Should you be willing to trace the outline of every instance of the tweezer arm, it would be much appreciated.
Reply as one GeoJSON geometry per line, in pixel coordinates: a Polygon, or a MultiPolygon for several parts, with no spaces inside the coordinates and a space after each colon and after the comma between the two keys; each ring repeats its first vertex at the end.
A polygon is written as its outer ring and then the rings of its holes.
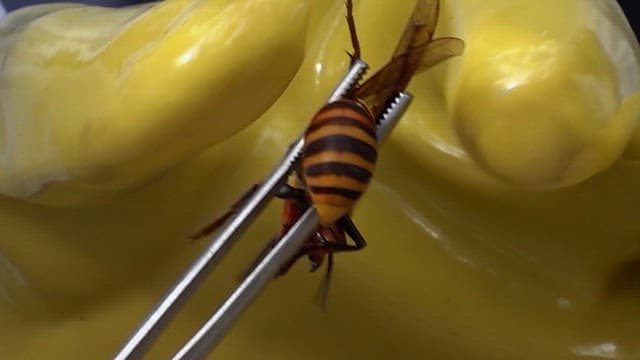
{"type": "MultiPolygon", "coordinates": [[[[136,359],[141,358],[149,347],[157,338],[184,302],[223,257],[266,204],[272,198],[274,190],[281,184],[285,182],[293,164],[298,157],[303,147],[304,143],[302,135],[291,145],[283,158],[263,183],[231,220],[214,236],[205,249],[168,291],[128,339],[123,346],[115,356],[115,360],[136,359]]],[[[358,82],[368,67],[362,60],[356,60],[343,78],[330,95],[329,102],[334,101],[341,97],[358,82]]]]}
{"type": "MultiPolygon", "coordinates": [[[[223,337],[234,321],[253,300],[257,295],[276,275],[285,263],[295,256],[298,250],[319,224],[319,220],[315,211],[311,206],[294,225],[277,243],[244,279],[224,302],[189,341],[173,356],[172,360],[203,359],[223,337]]],[[[410,103],[411,97],[408,93],[402,92],[397,95],[380,119],[377,129],[378,141],[382,142],[391,131],[410,103]]]]}

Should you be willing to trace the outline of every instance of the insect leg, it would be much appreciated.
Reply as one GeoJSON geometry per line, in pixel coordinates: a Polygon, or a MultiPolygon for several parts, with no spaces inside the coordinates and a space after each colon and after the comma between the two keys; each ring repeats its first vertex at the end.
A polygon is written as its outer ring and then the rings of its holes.
{"type": "Polygon", "coordinates": [[[348,26],[352,44],[353,48],[353,53],[349,55],[351,59],[351,64],[353,64],[356,59],[360,59],[360,46],[359,41],[357,35],[353,13],[353,7],[352,0],[346,0],[346,19],[348,26]]]}
{"type": "Polygon", "coordinates": [[[353,222],[350,217],[345,215],[335,223],[340,226],[349,237],[354,241],[354,245],[344,244],[335,244],[343,246],[339,249],[335,249],[335,251],[353,251],[362,249],[367,245],[366,241],[353,222]]]}
{"type": "MultiPolygon", "coordinates": [[[[216,219],[210,224],[206,226],[194,234],[189,236],[189,239],[196,240],[208,235],[212,233],[225,222],[243,206],[246,202],[257,190],[263,183],[256,183],[241,196],[225,213],[216,219]]],[[[283,185],[276,189],[274,195],[279,198],[286,199],[295,199],[304,200],[307,198],[303,189],[296,188],[284,183],[283,185]]]]}
{"type": "MultiPolygon", "coordinates": [[[[362,249],[366,246],[366,241],[350,218],[345,216],[336,222],[337,228],[333,227],[329,230],[334,234],[330,239],[327,238],[319,231],[314,234],[313,242],[308,244],[301,252],[309,253],[320,250],[330,254],[339,252],[356,251],[362,249]],[[344,232],[353,240],[354,244],[349,244],[344,241],[344,235],[340,236],[338,232],[344,232]],[[336,241],[336,239],[343,239],[336,241]]],[[[312,272],[318,268],[320,264],[316,266],[312,266],[312,272]]]]}
{"type": "Polygon", "coordinates": [[[219,227],[240,208],[244,205],[244,204],[257,190],[262,183],[256,183],[243,194],[225,213],[216,219],[210,224],[206,226],[194,234],[189,236],[189,239],[196,240],[212,233],[219,227]]]}
{"type": "Polygon", "coordinates": [[[284,184],[275,191],[275,196],[282,199],[289,199],[306,200],[306,195],[304,189],[294,187],[288,184],[284,184]]]}
{"type": "Polygon", "coordinates": [[[346,233],[354,241],[354,245],[347,244],[343,242],[332,242],[326,241],[319,245],[325,249],[331,249],[328,253],[327,266],[324,279],[318,290],[316,297],[317,302],[323,310],[326,310],[328,297],[333,269],[334,260],[333,255],[335,252],[360,250],[366,246],[366,241],[350,218],[349,216],[344,216],[336,222],[336,225],[346,233]]]}
{"type": "MultiPolygon", "coordinates": [[[[238,279],[244,279],[247,275],[253,271],[253,270],[276,245],[282,236],[278,235],[271,238],[270,240],[260,253],[250,265],[242,272],[242,276],[238,279]]],[[[277,274],[276,277],[286,274],[296,261],[303,256],[307,254],[303,252],[299,252],[291,259],[286,263],[283,266],[277,274]]]]}

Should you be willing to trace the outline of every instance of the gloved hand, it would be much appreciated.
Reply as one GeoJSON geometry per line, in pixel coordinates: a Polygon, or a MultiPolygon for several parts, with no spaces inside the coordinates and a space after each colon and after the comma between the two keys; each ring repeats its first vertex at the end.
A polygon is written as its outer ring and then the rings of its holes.
{"type": "MultiPolygon", "coordinates": [[[[488,358],[570,358],[605,348],[621,357],[639,351],[628,330],[638,326],[625,281],[633,277],[634,245],[640,232],[634,211],[639,139],[636,131],[640,107],[638,46],[613,2],[549,1],[515,4],[506,0],[444,2],[438,34],[463,37],[467,44],[464,54],[415,78],[410,88],[416,97],[411,108],[383,149],[374,184],[356,209],[356,220],[371,246],[354,256],[339,256],[328,319],[320,321],[310,299],[318,280],[299,270],[276,282],[279,293],[266,293],[218,351],[230,358],[268,357],[307,358],[399,357],[488,358]],[[349,346],[312,347],[308,344],[335,344],[349,338],[349,346]]],[[[53,5],[19,12],[2,20],[0,54],[7,55],[0,80],[5,138],[0,176],[2,226],[0,252],[24,273],[28,287],[9,280],[13,301],[40,321],[59,311],[66,315],[35,330],[15,320],[5,327],[9,355],[30,348],[69,353],[66,333],[101,339],[96,345],[75,348],[77,358],[109,355],[197,248],[181,240],[225,208],[242,190],[261,177],[300,131],[346,67],[349,45],[341,1],[265,3],[245,0],[209,2],[172,1],[119,10],[53,5]],[[30,336],[12,337],[17,326],[30,336]],[[87,321],[72,322],[82,310],[87,321]]],[[[413,2],[396,5],[361,2],[355,13],[365,59],[374,69],[387,60],[413,2]]],[[[202,307],[193,307],[177,325],[179,332],[210,309],[209,294],[202,307]]],[[[250,238],[266,239],[279,228],[276,218],[259,225],[250,238]]],[[[15,309],[1,309],[13,320],[15,309]]]]}

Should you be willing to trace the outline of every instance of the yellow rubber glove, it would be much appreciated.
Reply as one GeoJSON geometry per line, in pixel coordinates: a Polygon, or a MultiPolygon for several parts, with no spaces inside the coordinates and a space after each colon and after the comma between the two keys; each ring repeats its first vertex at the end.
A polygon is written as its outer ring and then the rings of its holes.
{"type": "MultiPolygon", "coordinates": [[[[326,315],[311,301],[322,276],[309,276],[301,265],[273,283],[216,350],[220,358],[265,359],[329,358],[566,359],[594,357],[633,359],[640,352],[635,335],[640,324],[637,304],[638,214],[636,130],[640,103],[638,46],[614,2],[473,0],[444,1],[437,35],[459,36],[468,43],[464,54],[415,77],[410,89],[415,95],[413,105],[383,149],[374,183],[356,210],[356,222],[370,243],[360,254],[339,255],[326,315]]],[[[345,50],[350,50],[342,1],[173,1],[119,10],[72,6],[43,16],[62,5],[27,9],[2,20],[0,55],[5,59],[0,76],[3,140],[0,179],[0,256],[0,347],[7,358],[107,358],[201,246],[184,238],[220,213],[249,185],[264,175],[322,102],[347,65],[345,50]],[[253,125],[224,142],[219,142],[260,117],[253,125]]],[[[164,359],[209,312],[246,260],[278,229],[277,214],[270,212],[249,234],[225,267],[220,267],[150,356],[164,359]]],[[[375,69],[388,59],[413,3],[362,2],[355,5],[364,58],[375,69]]]]}
{"type": "Polygon", "coordinates": [[[614,4],[565,1],[545,1],[515,6],[509,1],[496,1],[493,7],[471,1],[460,16],[461,20],[473,17],[473,21],[463,25],[469,46],[460,73],[459,83],[452,98],[451,119],[457,138],[473,160],[490,173],[506,181],[539,189],[573,185],[612,165],[627,146],[638,125],[640,78],[638,47],[632,32],[620,23],[620,14],[614,4]]]}
{"type": "Polygon", "coordinates": [[[48,5],[22,10],[9,16],[0,32],[3,56],[2,87],[3,126],[4,134],[0,181],[0,192],[9,196],[45,201],[56,204],[81,201],[84,197],[138,186],[238,131],[260,116],[280,95],[296,72],[302,59],[306,19],[306,4],[287,0],[276,4],[251,1],[171,1],[160,4],[114,9],[76,5],[48,5]]]}

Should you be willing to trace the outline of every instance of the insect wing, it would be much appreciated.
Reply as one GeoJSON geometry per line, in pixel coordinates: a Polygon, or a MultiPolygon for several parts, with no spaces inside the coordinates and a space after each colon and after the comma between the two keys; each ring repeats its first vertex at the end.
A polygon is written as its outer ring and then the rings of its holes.
{"type": "Polygon", "coordinates": [[[368,103],[375,112],[380,105],[380,101],[385,101],[392,91],[400,91],[404,90],[415,72],[421,65],[422,58],[430,43],[436,26],[439,12],[439,0],[419,0],[414,7],[411,17],[397,45],[390,62],[372,76],[355,91],[354,95],[368,103]]]}
{"type": "Polygon", "coordinates": [[[417,72],[423,71],[430,67],[435,65],[440,62],[455,56],[461,55],[464,49],[465,45],[464,41],[461,39],[453,37],[442,37],[434,40],[427,44],[425,49],[424,54],[416,71],[417,72]]]}
{"type": "Polygon", "coordinates": [[[404,59],[399,57],[394,59],[379,70],[354,91],[355,97],[364,101],[368,104],[376,103],[374,99],[384,92],[392,88],[398,74],[402,69],[404,65],[404,59]]]}
{"type": "Polygon", "coordinates": [[[412,48],[422,46],[430,41],[434,33],[438,18],[439,12],[439,0],[418,0],[415,6],[410,19],[398,44],[397,45],[392,57],[395,58],[411,51],[412,48]]]}
{"type": "Polygon", "coordinates": [[[407,53],[393,59],[387,64],[372,76],[356,90],[355,95],[359,98],[367,102],[375,95],[380,94],[397,83],[401,73],[409,75],[420,72],[443,61],[455,56],[461,55],[465,46],[464,40],[453,37],[443,37],[431,41],[425,45],[423,50],[414,50],[410,53],[407,53]],[[410,55],[420,53],[421,59],[412,59],[410,55]]]}

